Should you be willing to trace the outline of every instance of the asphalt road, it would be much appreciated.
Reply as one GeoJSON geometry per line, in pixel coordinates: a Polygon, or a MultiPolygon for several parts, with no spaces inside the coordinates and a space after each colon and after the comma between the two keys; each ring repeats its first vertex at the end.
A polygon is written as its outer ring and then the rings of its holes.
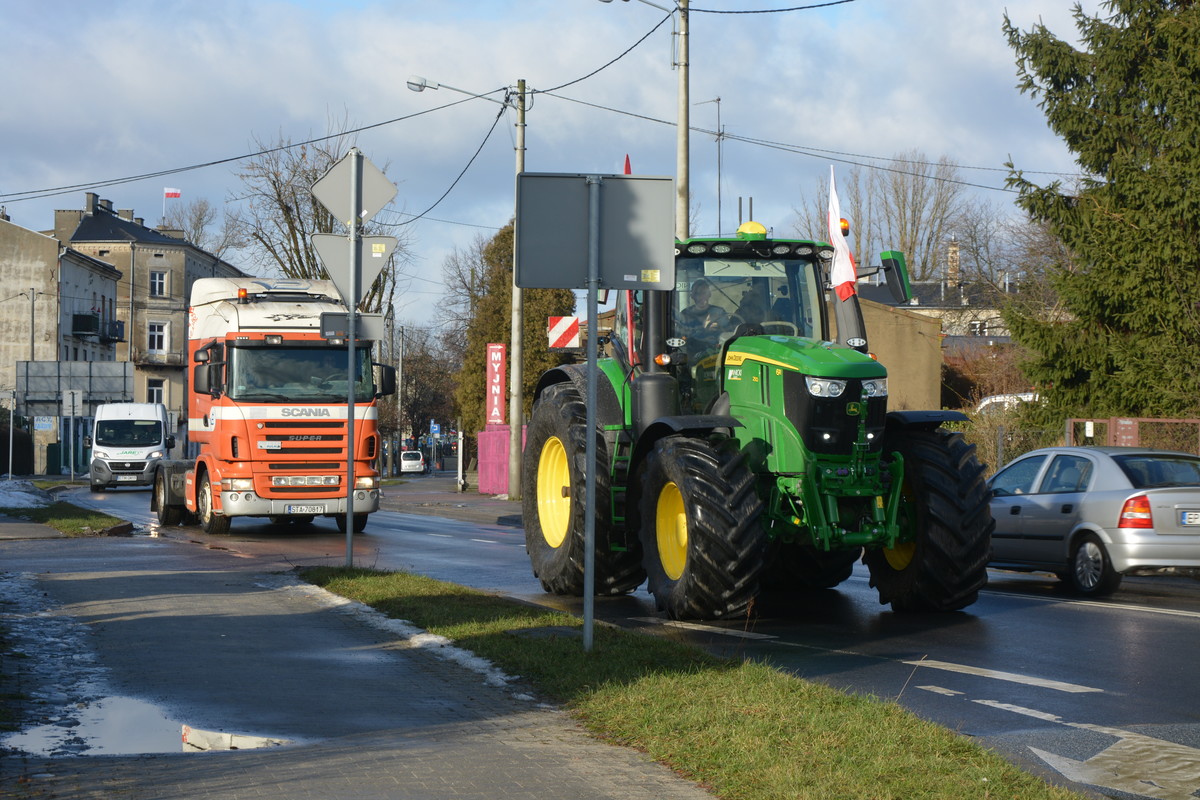
{"type": "MultiPolygon", "coordinates": [[[[596,600],[597,618],[682,639],[723,654],[759,658],[805,677],[855,692],[896,700],[920,715],[980,740],[1024,767],[1055,780],[1103,788],[1103,796],[1194,800],[1200,787],[1200,693],[1195,690],[1200,649],[1200,582],[1180,577],[1127,578],[1118,594],[1108,600],[1077,600],[1061,592],[1053,578],[992,571],[989,586],[974,605],[956,614],[895,614],[880,604],[863,567],[835,590],[797,597],[787,608],[769,609],[754,620],[698,624],[671,623],[658,615],[643,588],[630,597],[596,600]]],[[[582,614],[581,600],[545,595],[529,571],[522,530],[513,524],[514,503],[468,504],[451,491],[451,479],[435,476],[414,479],[406,489],[425,497],[416,513],[381,512],[373,516],[365,534],[353,537],[353,562],[361,566],[410,570],[582,614]]],[[[164,535],[274,563],[298,564],[346,563],[346,539],[328,519],[302,529],[238,520],[228,537],[207,537],[197,528],[175,528],[164,535]]],[[[96,506],[146,526],[150,523],[147,492],[123,491],[94,496],[80,490],[70,500],[96,506]]]]}

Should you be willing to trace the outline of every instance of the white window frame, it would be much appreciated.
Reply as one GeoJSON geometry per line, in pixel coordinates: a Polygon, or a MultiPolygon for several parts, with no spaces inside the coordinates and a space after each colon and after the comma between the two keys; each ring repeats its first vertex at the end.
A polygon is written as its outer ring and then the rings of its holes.
{"type": "Polygon", "coordinates": [[[168,322],[162,322],[152,321],[147,323],[146,336],[147,353],[165,354],[168,350],[170,343],[170,331],[168,322]],[[159,340],[157,348],[155,345],[155,339],[159,340]]]}
{"type": "Polygon", "coordinates": [[[149,274],[149,295],[152,297],[164,297],[168,296],[168,273],[164,270],[151,270],[149,274]]]}

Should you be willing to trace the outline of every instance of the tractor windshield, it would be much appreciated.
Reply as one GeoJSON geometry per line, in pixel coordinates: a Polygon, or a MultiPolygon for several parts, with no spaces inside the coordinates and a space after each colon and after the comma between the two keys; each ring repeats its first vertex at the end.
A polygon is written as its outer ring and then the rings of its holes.
{"type": "Polygon", "coordinates": [[[805,260],[735,259],[714,256],[678,259],[676,267],[675,318],[675,336],[686,340],[690,350],[716,346],[744,325],[742,333],[759,333],[816,338],[821,336],[821,298],[815,265],[805,260]]]}

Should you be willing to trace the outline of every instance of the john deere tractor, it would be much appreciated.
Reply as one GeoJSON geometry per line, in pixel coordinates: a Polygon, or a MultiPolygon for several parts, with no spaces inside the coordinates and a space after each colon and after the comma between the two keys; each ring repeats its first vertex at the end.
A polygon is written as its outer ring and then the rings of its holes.
{"type": "MultiPolygon", "coordinates": [[[[836,300],[838,341],[831,341],[827,304],[833,247],[816,241],[770,239],[762,225],[747,222],[733,239],[694,238],[677,243],[675,291],[619,293],[613,330],[604,343],[594,430],[586,428],[586,367],[568,364],[541,376],[527,433],[523,476],[526,543],[534,574],[547,592],[568,595],[584,593],[585,515],[595,514],[595,592],[600,595],[628,594],[646,580],[659,610],[679,620],[725,618],[748,614],[762,594],[803,604],[806,591],[833,587],[847,579],[861,557],[882,602],[897,610],[956,610],[972,604],[985,583],[992,525],[982,466],[962,436],[941,426],[966,417],[953,411],[888,411],[888,371],[869,355],[857,296],[836,300]],[[585,508],[586,441],[595,440],[595,508],[585,508]]],[[[908,279],[902,253],[884,252],[880,269],[899,301],[908,298],[908,279]]]]}

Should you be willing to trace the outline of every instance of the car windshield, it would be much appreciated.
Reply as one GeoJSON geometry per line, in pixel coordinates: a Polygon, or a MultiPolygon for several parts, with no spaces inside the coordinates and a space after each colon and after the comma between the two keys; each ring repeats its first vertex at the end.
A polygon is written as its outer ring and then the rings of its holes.
{"type": "Polygon", "coordinates": [[[1200,458],[1183,455],[1166,455],[1136,454],[1113,457],[1134,487],[1138,489],[1177,486],[1200,486],[1200,458]]]}
{"type": "Polygon", "coordinates": [[[151,420],[127,420],[104,420],[97,423],[96,432],[96,444],[110,447],[153,446],[162,441],[162,422],[151,420]]]}

